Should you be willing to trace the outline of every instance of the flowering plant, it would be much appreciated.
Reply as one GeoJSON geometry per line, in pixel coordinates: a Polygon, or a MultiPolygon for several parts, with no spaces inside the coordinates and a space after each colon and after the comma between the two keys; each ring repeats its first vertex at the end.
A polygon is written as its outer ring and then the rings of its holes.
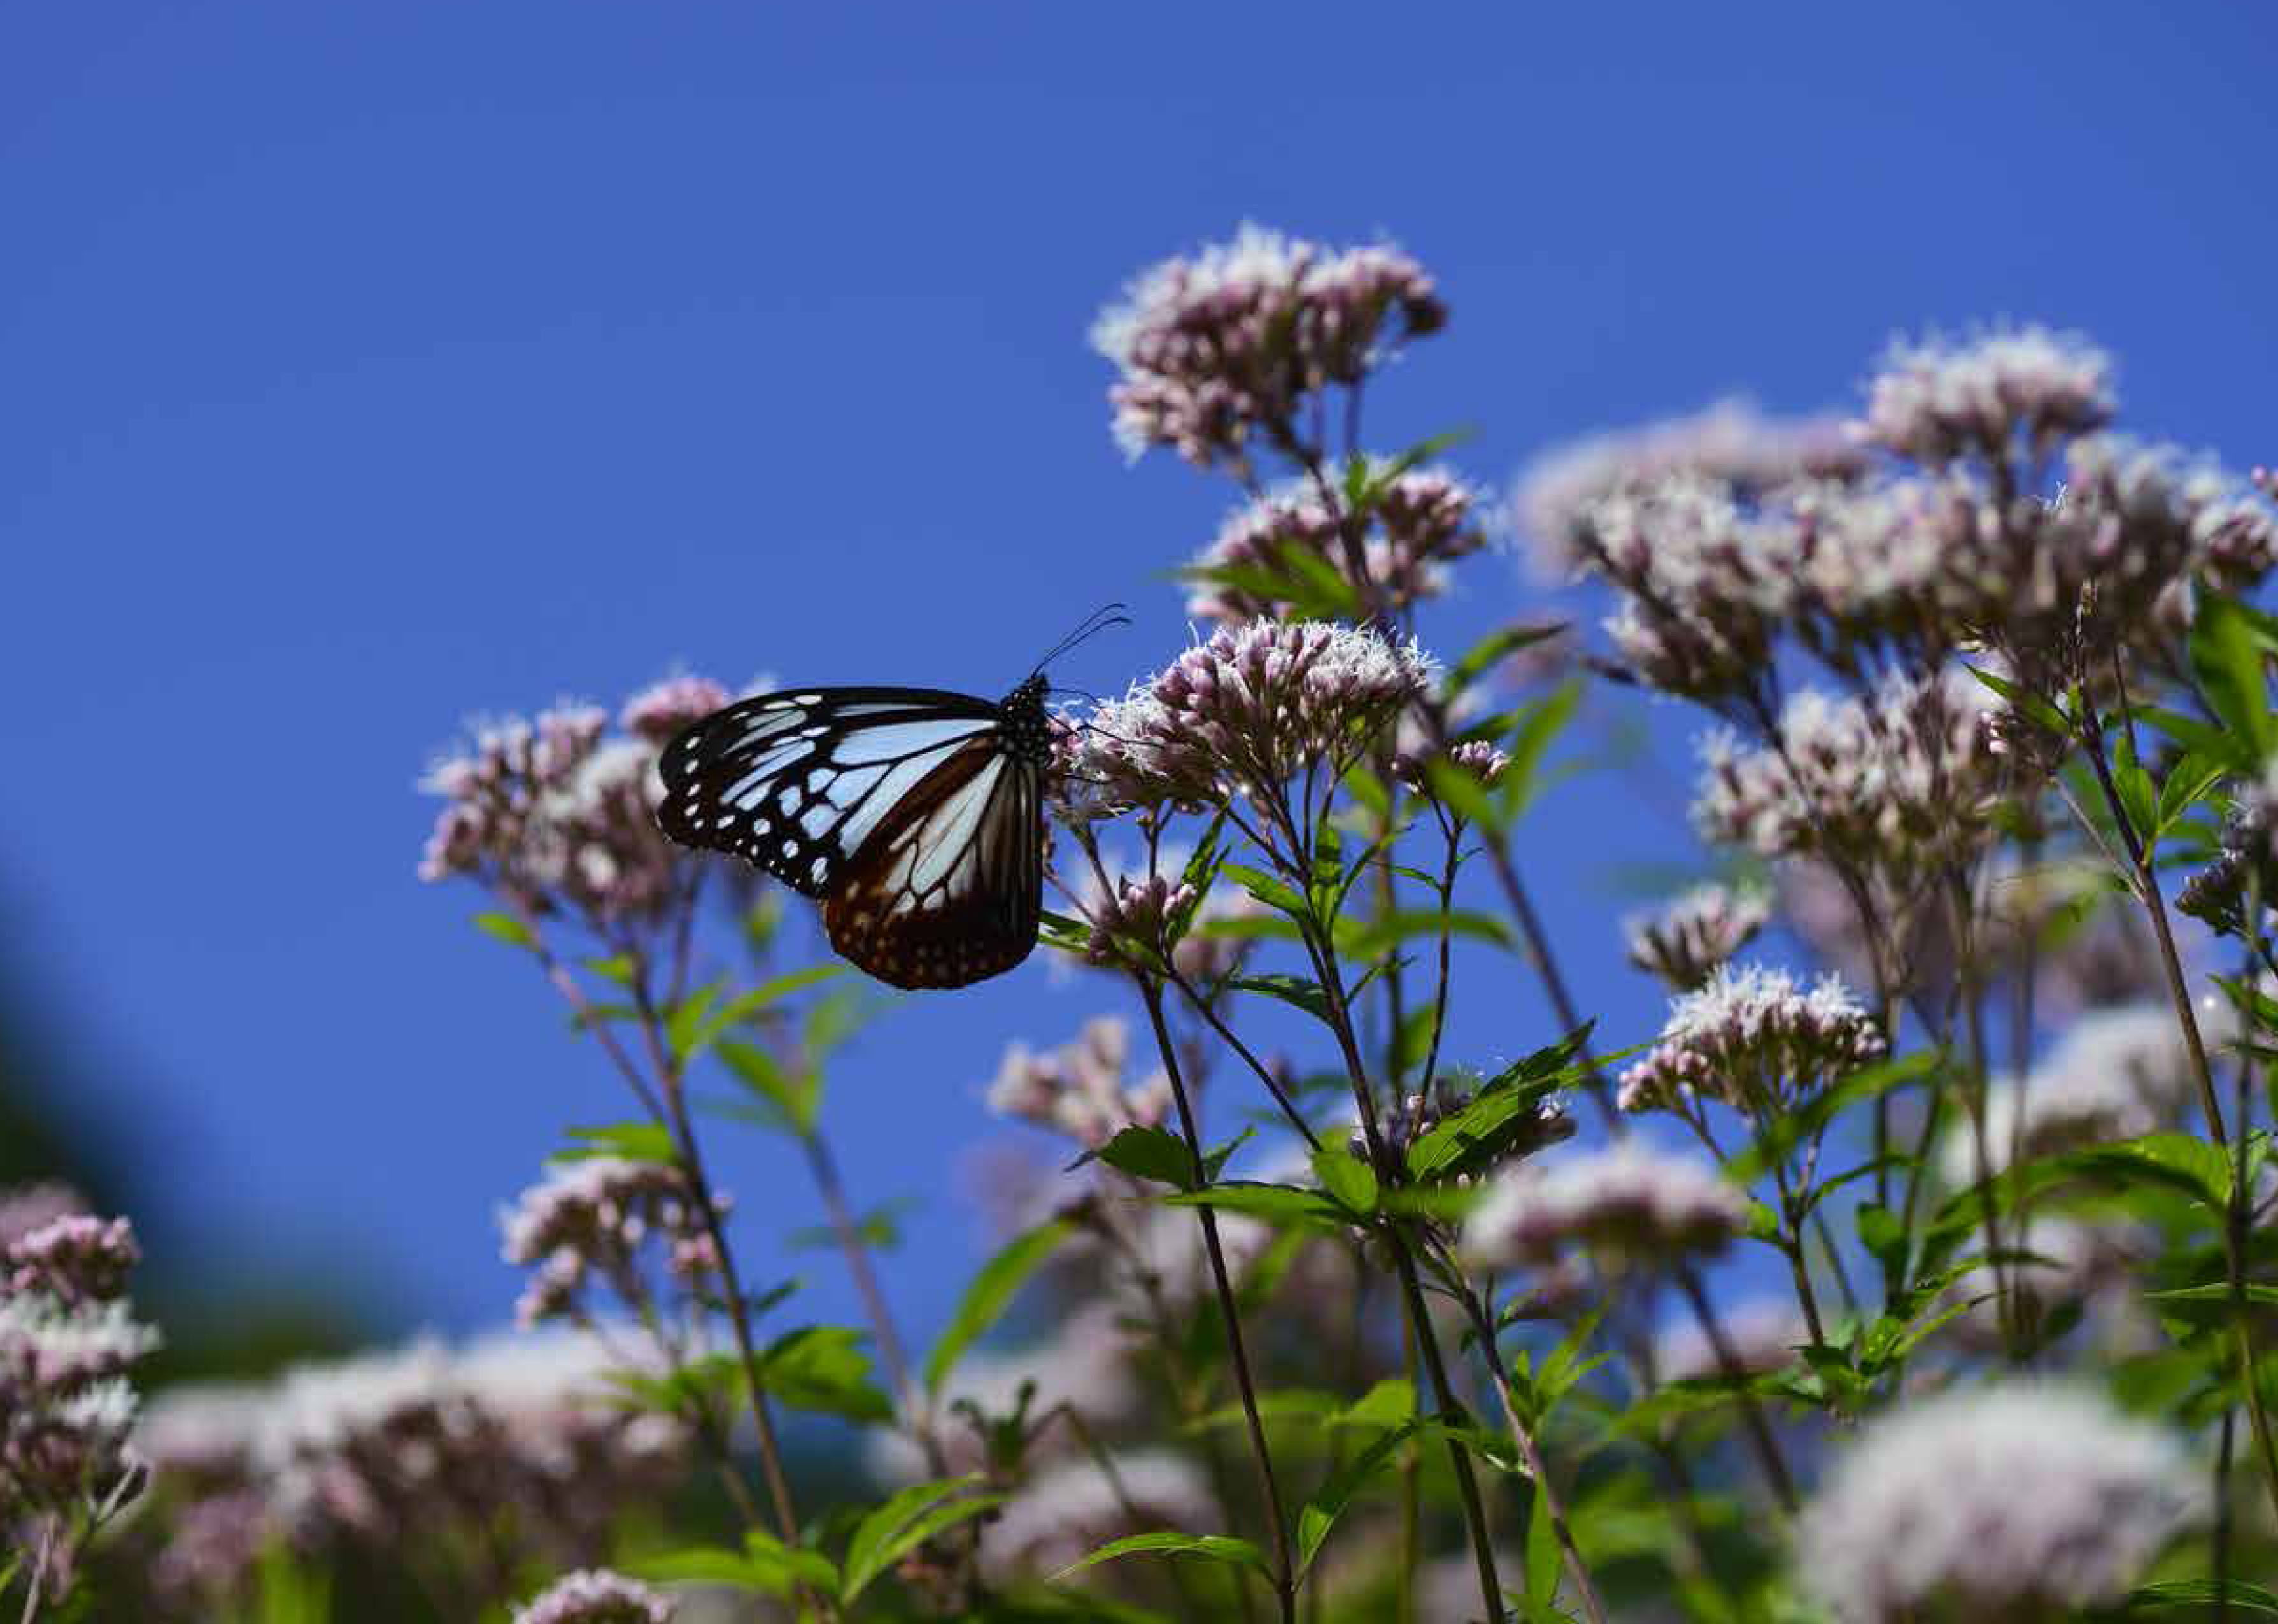
{"type": "Polygon", "coordinates": [[[1124,694],[1053,718],[1050,942],[1101,1008],[1074,1033],[1009,1043],[987,1102],[1055,1164],[996,1145],[979,1180],[999,1242],[922,1358],[904,1339],[877,1264],[896,1223],[855,1206],[833,1155],[830,1057],[871,1008],[752,872],[668,843],[655,824],[661,746],[731,696],[700,678],[486,726],[427,777],[441,805],[420,873],[483,894],[478,926],[522,955],[626,1089],[626,1119],[575,1132],[501,1217],[504,1256],[525,1275],[512,1334],[296,1369],[263,1385],[169,1389],[138,1417],[132,1369],[153,1341],[122,1295],[136,1249],[126,1225],[18,1199],[0,1216],[0,1506],[28,1618],[113,1584],[147,1617],[280,1617],[346,1574],[437,1616],[646,1624],[667,1619],[1604,1620],[1654,1602],[1705,1619],[2008,1620],[2278,1606],[2278,1460],[2269,1130],[2278,628],[2248,597],[2278,557],[2277,484],[2120,436],[2111,363],[2085,339],[2027,328],[1900,345],[1869,379],[1857,423],[1772,421],[1739,405],[1545,456],[1499,501],[1418,444],[1389,455],[1361,436],[1371,380],[1451,316],[1423,265],[1389,244],[1339,248],[1250,228],[1143,274],[1097,324],[1116,438],[1231,478],[1239,506],[1186,573],[1204,630],[1124,694]],[[1725,870],[1594,941],[1555,943],[1531,896],[1528,822],[1566,739],[1640,689],[1698,709],[1705,728],[1693,825],[1725,870]],[[864,1323],[798,1323],[795,1286],[754,1289],[765,1236],[711,1176],[699,1087],[796,1148],[864,1323]],[[1452,658],[1430,652],[1437,598],[1508,529],[1604,617],[1596,640],[1525,614],[1452,658]],[[1665,1022],[1613,1048],[1576,1006],[1562,966],[1573,950],[1620,955],[1673,995],[1665,1022]],[[1510,1012],[1514,984],[1534,986],[1550,1018],[1467,1056],[1449,1020],[1457,993],[1510,1012]]]}

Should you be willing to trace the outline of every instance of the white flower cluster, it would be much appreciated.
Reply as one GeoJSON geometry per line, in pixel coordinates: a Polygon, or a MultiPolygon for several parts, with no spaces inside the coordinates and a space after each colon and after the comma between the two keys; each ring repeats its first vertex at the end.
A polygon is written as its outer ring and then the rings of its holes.
{"type": "Polygon", "coordinates": [[[1806,989],[1787,971],[1756,965],[1738,968],[1720,966],[1699,990],[1677,997],[1655,1048],[1621,1075],[1618,1100],[1622,1110],[1690,1109],[1700,1098],[1716,1098],[1751,1119],[1764,1119],[1793,1107],[1836,1076],[1880,1056],[1887,1047],[1884,1036],[1838,977],[1825,976],[1806,989]]]}
{"type": "Polygon", "coordinates": [[[1995,458],[2006,455],[2014,438],[2022,433],[2035,448],[2045,449],[2060,437],[2092,431],[2110,420],[2115,409],[2109,357],[2080,338],[2030,326],[1956,343],[1934,338],[1894,343],[1870,385],[1865,416],[1857,430],[1865,440],[1934,467],[1970,451],[1995,458]]]}
{"type": "MultiPolygon", "coordinates": [[[[2020,1086],[2014,1079],[1996,1079],[1987,1087],[1984,1127],[1988,1170],[1996,1173],[2009,1166],[2014,1152],[2027,1160],[2091,1145],[2129,1139],[2178,1125],[2188,1109],[2194,1084],[2189,1048],[2170,1004],[2149,1002],[2085,1014],[2075,1021],[2020,1086]]],[[[1974,1131],[1962,1124],[1949,1133],[1942,1147],[1941,1168],[1950,1183],[1964,1187],[1979,1178],[1974,1131]]]]}
{"type": "Polygon", "coordinates": [[[1547,1262],[1568,1246],[1580,1247],[1601,1262],[1648,1263],[1685,1254],[1718,1252],[1746,1226],[1748,1209],[1745,1194],[1700,1157],[1660,1152],[1629,1140],[1550,1163],[1524,1163],[1498,1176],[1464,1224],[1461,1247],[1467,1257],[1486,1268],[1547,1262]]]}
{"type": "Polygon", "coordinates": [[[2050,1386],[2014,1384],[1919,1399],[1875,1422],[1838,1460],[1796,1529],[1797,1567],[1807,1586],[1847,1624],[1894,1624],[1927,1616],[1961,1619],[2038,1618],[2119,1601],[2176,1532],[2204,1512],[2201,1471],[2167,1432],[2121,1414],[2099,1396],[2050,1386]]]}

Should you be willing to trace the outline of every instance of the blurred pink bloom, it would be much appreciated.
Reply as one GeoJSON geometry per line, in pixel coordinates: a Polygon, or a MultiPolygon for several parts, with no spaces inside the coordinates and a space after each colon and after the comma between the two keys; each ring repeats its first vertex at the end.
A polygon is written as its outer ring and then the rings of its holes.
{"type": "Polygon", "coordinates": [[[4,1265],[9,1292],[19,1294],[42,1291],[67,1302],[114,1298],[124,1291],[126,1277],[141,1255],[129,1220],[123,1216],[105,1220],[88,1214],[73,1214],[57,1217],[0,1247],[0,1265],[4,1265]]]}
{"type": "Polygon", "coordinates": [[[1838,1457],[1796,1529],[1798,1574],[1846,1624],[1891,1624],[1927,1616],[1980,1619],[2048,1617],[2118,1602],[2179,1530],[2205,1514],[2201,1470],[2181,1444],[2159,1427],[2125,1415],[2092,1391],[2013,1381],[1916,1400],[1876,1420],[1838,1457]]]}
{"type": "Polygon", "coordinates": [[[1959,344],[1937,338],[1894,343],[1869,385],[1866,413],[1857,430],[1864,440],[1927,465],[1938,467],[1968,452],[2002,460],[2018,438],[2037,452],[2046,452],[2058,439],[2102,428],[2116,411],[2109,357],[2080,338],[2031,326],[1992,332],[1959,344]]]}
{"type": "Polygon", "coordinates": [[[1550,1261],[1565,1247],[1580,1247],[1601,1261],[1651,1263],[1685,1254],[1718,1252],[1747,1225],[1747,1196],[1699,1156],[1660,1152],[1632,1140],[1553,1162],[1525,1163],[1495,1178],[1484,1201],[1464,1222],[1462,1246],[1465,1256],[1490,1269],[1550,1261]]]}
{"type": "Polygon", "coordinates": [[[1694,990],[1758,934],[1770,918],[1770,898],[1763,892],[1710,883],[1696,886],[1680,894],[1656,912],[1634,915],[1624,922],[1630,963],[1681,993],[1694,990]]]}
{"type": "Polygon", "coordinates": [[[1609,496],[1659,484],[1680,476],[1695,476],[1728,488],[1744,501],[1758,501],[1775,489],[1805,480],[1851,481],[1865,475],[1871,461],[1835,417],[1768,418],[1745,400],[1727,399],[1697,413],[1569,443],[1540,454],[1521,469],[1509,501],[1516,528],[1529,547],[1528,559],[1538,576],[1548,583],[1564,582],[1585,560],[1580,541],[1591,509],[1609,496]]]}
{"type": "Polygon", "coordinates": [[[1127,1125],[1158,1125],[1169,1113],[1172,1098],[1167,1073],[1158,1068],[1135,1085],[1126,1086],[1123,1075],[1129,1057],[1128,1025],[1118,1018],[1098,1018],[1086,1023],[1076,1041],[1041,1055],[1018,1041],[1009,1047],[987,1097],[990,1109],[996,1114],[1028,1122],[1063,1134],[1086,1147],[1097,1147],[1127,1125]]]}
{"type": "MultiPolygon", "coordinates": [[[[1361,592],[1363,601],[1380,604],[1397,612],[1445,590],[1445,565],[1484,546],[1487,538],[1472,516],[1484,502],[1483,494],[1446,469],[1429,468],[1409,470],[1395,477],[1374,503],[1361,545],[1365,579],[1355,580],[1343,544],[1341,513],[1328,505],[1311,480],[1294,480],[1230,515],[1209,548],[1194,561],[1197,567],[1280,569],[1279,556],[1291,549],[1333,569],[1361,592]]],[[[1257,595],[1239,583],[1198,582],[1189,597],[1188,613],[1229,623],[1285,612],[1285,602],[1257,595]]]]}
{"type": "MultiPolygon", "coordinates": [[[[525,1326],[586,1311],[582,1294],[596,1277],[629,1298],[641,1293],[639,1258],[645,1241],[658,1239],[669,1263],[684,1269],[711,1255],[708,1229],[681,1170],[673,1164],[601,1155],[560,1163],[501,1215],[506,1262],[539,1269],[517,1306],[517,1320],[525,1326]]],[[[726,1211],[726,1200],[715,1193],[715,1208],[726,1211]]]]}
{"type": "Polygon", "coordinates": [[[734,696],[722,684],[708,678],[684,675],[666,679],[636,693],[620,711],[619,725],[625,732],[650,744],[661,746],[684,728],[733,702],[734,696]]]}

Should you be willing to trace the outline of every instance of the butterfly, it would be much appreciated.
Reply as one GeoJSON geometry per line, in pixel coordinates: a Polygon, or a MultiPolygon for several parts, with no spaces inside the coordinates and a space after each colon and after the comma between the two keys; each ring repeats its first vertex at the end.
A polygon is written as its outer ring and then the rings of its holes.
{"type": "MultiPolygon", "coordinates": [[[[1042,910],[1045,780],[1052,752],[1043,662],[999,701],[932,689],[863,686],[789,690],[744,699],[687,726],[667,744],[659,764],[665,789],[657,816],[665,835],[681,845],[734,854],[820,903],[828,937],[836,951],[874,977],[904,988],[957,987],[1013,970],[1035,949],[1042,910]]],[[[1049,660],[1097,629],[1128,621],[1103,609],[1044,659],[1049,660]]]]}

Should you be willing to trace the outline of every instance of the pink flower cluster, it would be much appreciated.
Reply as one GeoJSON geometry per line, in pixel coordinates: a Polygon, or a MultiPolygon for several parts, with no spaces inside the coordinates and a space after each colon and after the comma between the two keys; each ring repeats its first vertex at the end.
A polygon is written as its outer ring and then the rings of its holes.
{"type": "MultiPolygon", "coordinates": [[[[644,1247],[653,1239],[661,1243],[668,1273],[682,1282],[699,1281],[717,1267],[716,1249],[684,1173],[670,1163],[597,1155],[557,1163],[502,1216],[505,1261],[537,1270],[516,1305],[516,1321],[526,1327],[555,1318],[590,1318],[586,1293],[596,1280],[608,1284],[629,1308],[638,1311],[653,1300],[643,1268],[644,1247]]],[[[715,1193],[715,1208],[724,1214],[727,1200],[715,1193]]]]}
{"type": "Polygon", "coordinates": [[[1242,461],[1255,437],[1294,438],[1300,406],[1310,394],[1333,385],[1354,385],[1397,343],[1438,331],[1447,316],[1431,279],[1417,262],[1388,245],[1338,250],[1245,224],[1233,241],[1165,261],[1130,283],[1122,302],[1105,309],[1092,329],[1092,343],[1121,373],[1110,393],[1117,438],[1134,457],[1153,446],[1171,446],[1196,466],[1242,461]]]}
{"type": "Polygon", "coordinates": [[[451,1551],[485,1548],[500,1559],[476,1574],[425,1573],[430,1582],[471,1585],[483,1602],[504,1603],[490,1584],[531,1560],[558,1567],[591,1559],[605,1549],[614,1521],[630,1506],[652,1502],[681,1478],[689,1434],[680,1419],[630,1407],[610,1376],[616,1363],[594,1337],[561,1333],[493,1336],[455,1349],[435,1341],[289,1369],[270,1384],[171,1389],[153,1403],[135,1437],[170,1506],[150,1566],[154,1582],[168,1603],[195,1617],[211,1617],[246,1585],[263,1554],[283,1541],[302,1551],[357,1552],[383,1559],[445,1564],[451,1551]]]}
{"type": "Polygon", "coordinates": [[[1785,1112],[1844,1072],[1879,1057],[1887,1047],[1882,1033],[1838,979],[1829,975],[1806,989],[1785,971],[1756,966],[1736,969],[1721,965],[1699,990],[1678,997],[1653,1050],[1621,1074],[1618,1101],[1623,1111],[1667,1109],[1690,1113],[1702,1098],[1716,1098],[1752,1120],[1762,1121],[1785,1112]]]}
{"type": "MultiPolygon", "coordinates": [[[[1365,579],[1354,579],[1344,542],[1343,516],[1309,479],[1294,481],[1230,514],[1210,546],[1194,561],[1196,568],[1281,571],[1289,552],[1334,569],[1357,590],[1362,602],[1397,613],[1444,591],[1447,564],[1481,548],[1487,538],[1472,516],[1484,500],[1479,492],[1448,470],[1430,467],[1401,473],[1385,486],[1365,519],[1362,554],[1365,579]]],[[[1283,614],[1288,605],[1241,582],[1206,580],[1189,597],[1189,613],[1226,623],[1283,614]]]]}
{"type": "MultiPolygon", "coordinates": [[[[159,1344],[158,1332],[137,1319],[123,1292],[139,1249],[127,1222],[63,1211],[15,1234],[0,1246],[0,1536],[21,1551],[50,1546],[90,1508],[131,1491],[137,1470],[126,1445],[140,1399],[128,1380],[135,1363],[159,1344]]],[[[31,1217],[57,1203],[57,1193],[34,1193],[5,1204],[31,1217]]]]}
{"type": "Polygon", "coordinates": [[[1632,1140],[1548,1164],[1528,1163],[1496,1177],[1484,1201],[1465,1219],[1461,1244],[1465,1255],[1484,1267],[1548,1262],[1566,1247],[1579,1247],[1603,1263],[1648,1263],[1719,1251],[1747,1225],[1747,1197],[1701,1157],[1658,1152],[1632,1140]]]}
{"type": "Polygon", "coordinates": [[[2116,410],[2109,356],[2078,337],[2030,326],[1956,343],[1935,338],[1894,344],[1870,385],[1865,416],[1857,431],[1864,440],[1934,468],[1971,453],[1994,461],[2006,459],[2019,437],[2036,453],[2045,453],[2064,438],[2088,432],[2107,424],[2116,410]]]}
{"type": "Polygon", "coordinates": [[[1173,1102],[1167,1074],[1158,1068],[1135,1085],[1127,1086],[1123,1079],[1129,1058],[1129,1033],[1124,1020],[1103,1017],[1086,1023],[1075,1041],[1042,1055],[1016,1041],[1008,1049],[987,1097],[990,1109],[998,1115],[1015,1118],[1061,1133],[1089,1148],[1099,1147],[1127,1125],[1157,1125],[1167,1117],[1173,1102]]]}
{"type": "Polygon", "coordinates": [[[1814,481],[1850,483],[1869,472],[1872,459],[1835,417],[1767,418],[1747,401],[1727,399],[1700,412],[1625,431],[1599,435],[1547,452],[1521,469],[1511,497],[1511,515],[1539,577],[1552,582],[1566,580],[1587,558],[1592,512],[1606,498],[1649,489],[1684,477],[1696,477],[1729,490],[1741,501],[1754,501],[1782,487],[1814,481]]]}
{"type": "Polygon", "coordinates": [[[1263,620],[1220,630],[1123,699],[1098,705],[1083,722],[1068,754],[1070,770],[1113,807],[1222,804],[1236,792],[1267,792],[1316,765],[1339,771],[1428,686],[1433,665],[1415,644],[1397,644],[1371,632],[1325,622],[1281,623],[1263,620]]]}
{"type": "Polygon", "coordinates": [[[1711,883],[1693,887],[1655,913],[1634,916],[1625,922],[1629,963],[1659,978],[1677,992],[1693,991],[1759,934],[1770,917],[1770,899],[1767,893],[1711,883]]]}
{"type": "Polygon", "coordinates": [[[655,766],[661,746],[680,728],[730,700],[727,690],[706,679],[684,676],[667,680],[634,696],[623,708],[620,736],[608,736],[607,715],[597,707],[563,704],[530,721],[512,719],[478,728],[470,750],[436,764],[421,786],[444,800],[418,869],[425,881],[471,876],[537,912],[570,909],[594,921],[654,918],[687,891],[690,856],[670,844],[657,827],[654,810],[662,790],[655,766]]]}
{"type": "Polygon", "coordinates": [[[1797,692],[1779,716],[1775,743],[1748,749],[1730,730],[1712,734],[1702,742],[1703,771],[1691,813],[1704,838],[1770,858],[1811,854],[1869,870],[1913,868],[1981,843],[1989,831],[1987,815],[2012,774],[1990,721],[2003,702],[1958,667],[1924,682],[1895,673],[1869,698],[1838,698],[1816,688],[1797,692]]]}

